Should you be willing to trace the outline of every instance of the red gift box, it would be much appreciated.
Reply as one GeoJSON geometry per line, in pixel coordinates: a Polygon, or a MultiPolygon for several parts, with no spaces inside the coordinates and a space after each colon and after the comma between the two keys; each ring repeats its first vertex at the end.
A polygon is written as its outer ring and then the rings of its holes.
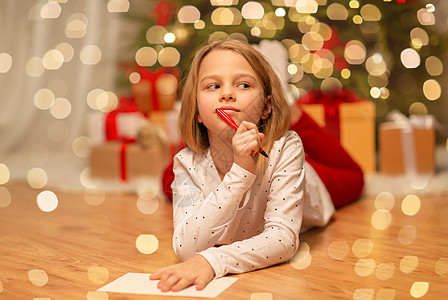
{"type": "Polygon", "coordinates": [[[133,98],[124,97],[120,97],[118,107],[114,110],[106,114],[106,119],[105,128],[106,140],[111,141],[121,141],[127,143],[132,143],[136,141],[139,128],[147,124],[147,117],[142,112],[138,111],[136,104],[133,98]]]}

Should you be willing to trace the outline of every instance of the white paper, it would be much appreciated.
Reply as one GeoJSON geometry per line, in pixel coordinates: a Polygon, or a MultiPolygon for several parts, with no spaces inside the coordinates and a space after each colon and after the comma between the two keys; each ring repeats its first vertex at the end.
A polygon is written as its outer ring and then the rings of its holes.
{"type": "Polygon", "coordinates": [[[191,286],[179,292],[162,292],[157,287],[159,280],[149,280],[149,274],[143,273],[128,273],[97,290],[99,291],[134,294],[156,295],[185,296],[209,298],[215,298],[226,289],[235,282],[238,278],[225,277],[212,280],[202,291],[197,291],[195,286],[191,286]]]}

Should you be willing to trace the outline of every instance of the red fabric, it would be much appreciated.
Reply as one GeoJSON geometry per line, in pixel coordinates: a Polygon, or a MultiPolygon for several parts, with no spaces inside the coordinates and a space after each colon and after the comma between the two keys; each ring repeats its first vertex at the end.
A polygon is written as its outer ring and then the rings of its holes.
{"type": "MultiPolygon", "coordinates": [[[[304,112],[296,123],[292,125],[290,129],[296,131],[301,138],[303,143],[306,155],[306,161],[311,164],[316,171],[326,187],[336,208],[350,203],[358,199],[362,192],[364,182],[363,173],[361,169],[358,165],[343,148],[338,140],[330,133],[325,129],[321,127],[304,112]]],[[[174,181],[173,162],[164,171],[162,179],[163,190],[167,198],[172,202],[172,194],[171,183],[174,181]]]]}

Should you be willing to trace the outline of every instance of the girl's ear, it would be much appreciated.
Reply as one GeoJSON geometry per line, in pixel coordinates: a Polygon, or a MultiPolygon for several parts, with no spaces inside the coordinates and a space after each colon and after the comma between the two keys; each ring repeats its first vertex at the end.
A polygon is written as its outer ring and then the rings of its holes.
{"type": "Polygon", "coordinates": [[[272,109],[271,99],[271,95],[268,95],[265,99],[264,103],[264,107],[262,111],[261,119],[266,119],[270,116],[272,109]]]}

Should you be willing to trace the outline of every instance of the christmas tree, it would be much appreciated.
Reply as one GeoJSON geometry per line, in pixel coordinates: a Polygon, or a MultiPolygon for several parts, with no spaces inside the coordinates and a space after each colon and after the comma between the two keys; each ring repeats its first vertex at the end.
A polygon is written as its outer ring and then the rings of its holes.
{"type": "MultiPolygon", "coordinates": [[[[432,101],[440,99],[443,87],[440,77],[443,71],[442,57],[447,52],[448,42],[439,36],[434,27],[436,23],[435,6],[424,1],[410,0],[282,0],[260,1],[224,0],[172,1],[166,0],[156,1],[146,0],[146,10],[132,10],[123,15],[137,22],[140,30],[129,51],[135,54],[135,60],[125,62],[128,67],[128,76],[133,74],[134,67],[140,66],[154,72],[162,67],[177,68],[184,74],[194,50],[207,40],[232,38],[245,40],[254,45],[264,39],[280,41],[287,49],[289,56],[290,91],[297,99],[312,90],[319,90],[337,86],[355,93],[357,97],[375,102],[378,123],[391,109],[397,109],[406,115],[414,113],[427,114],[432,101]]],[[[127,85],[132,85],[139,80],[128,78],[127,85]]]]}

